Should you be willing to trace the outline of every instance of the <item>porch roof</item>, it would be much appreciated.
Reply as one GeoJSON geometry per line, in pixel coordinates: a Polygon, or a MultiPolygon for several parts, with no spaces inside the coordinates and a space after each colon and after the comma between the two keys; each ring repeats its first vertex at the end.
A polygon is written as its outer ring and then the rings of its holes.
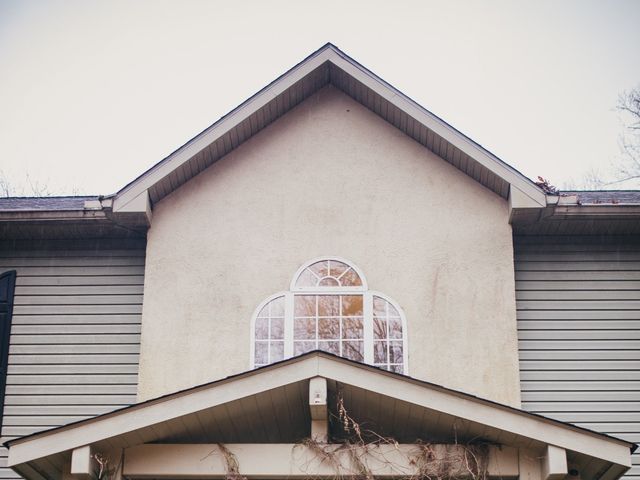
{"type": "MultiPolygon", "coordinates": [[[[366,428],[404,443],[413,443],[417,441],[449,443],[477,440],[499,445],[543,451],[549,444],[566,450],[569,463],[581,466],[584,478],[597,478],[608,471],[607,478],[616,478],[630,467],[630,450],[636,446],[626,441],[564,423],[433,384],[354,362],[322,352],[312,352],[282,362],[137,404],[100,416],[7,442],[10,467],[29,479],[60,478],[69,463],[72,450],[89,445],[96,451],[110,451],[151,443],[296,443],[310,435],[309,383],[312,378],[321,377],[327,380],[328,411],[336,413],[338,401],[343,403],[350,415],[366,428]]],[[[330,436],[340,437],[340,427],[330,422],[330,436]]]]}

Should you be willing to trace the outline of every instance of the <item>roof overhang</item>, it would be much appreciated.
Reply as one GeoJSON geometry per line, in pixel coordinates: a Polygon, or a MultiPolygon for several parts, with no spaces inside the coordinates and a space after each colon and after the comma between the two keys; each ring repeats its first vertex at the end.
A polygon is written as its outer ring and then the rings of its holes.
{"type": "Polygon", "coordinates": [[[145,239],[151,218],[151,209],[135,202],[131,205],[137,208],[136,212],[126,208],[114,213],[112,206],[112,198],[95,196],[87,197],[48,197],[0,198],[0,240],[5,241],[18,241],[42,239],[55,240],[89,239],[94,238],[129,239],[145,239]]]}
{"type": "Polygon", "coordinates": [[[527,209],[512,209],[511,214],[511,222],[515,235],[625,235],[640,235],[640,192],[634,191],[595,191],[593,192],[571,192],[555,195],[547,195],[547,204],[545,208],[527,209]]]}
{"type": "Polygon", "coordinates": [[[280,117],[324,86],[331,84],[362,104],[427,148],[509,202],[512,208],[540,208],[546,206],[545,194],[537,185],[510,166],[390,85],[331,44],[327,44],[260,91],[115,194],[113,212],[149,212],[153,205],[280,117]]]}
{"type": "MultiPolygon", "coordinates": [[[[336,403],[342,402],[352,418],[381,435],[392,437],[406,448],[416,444],[416,439],[435,444],[460,444],[480,440],[506,452],[503,461],[512,463],[514,454],[522,470],[522,452],[530,452],[524,457],[538,459],[558,457],[560,468],[580,468],[584,478],[617,478],[629,468],[631,443],[442,387],[319,352],[313,352],[283,362],[138,404],[90,419],[8,442],[9,452],[8,465],[28,479],[58,479],[73,460],[77,464],[88,464],[89,452],[123,451],[131,463],[123,465],[130,478],[163,477],[198,475],[171,464],[162,472],[140,469],[140,455],[154,455],[163,458],[201,455],[202,445],[232,444],[238,456],[269,452],[276,457],[284,455],[281,444],[289,444],[289,450],[306,437],[335,438],[340,436],[340,426],[327,421],[339,408],[336,403]],[[160,447],[155,444],[169,444],[175,447],[160,447]]],[[[141,462],[152,466],[158,462],[141,462]]]]}

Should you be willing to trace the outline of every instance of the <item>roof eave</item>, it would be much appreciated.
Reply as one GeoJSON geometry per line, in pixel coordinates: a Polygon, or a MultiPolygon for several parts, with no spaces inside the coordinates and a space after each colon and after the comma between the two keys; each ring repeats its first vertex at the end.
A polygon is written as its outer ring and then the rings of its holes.
{"type": "MultiPolygon", "coordinates": [[[[58,196],[42,199],[49,203],[43,207],[34,208],[0,209],[0,233],[4,240],[18,241],[25,240],[94,238],[96,235],[112,237],[144,237],[150,224],[150,212],[129,211],[125,210],[116,213],[112,211],[112,199],[103,197],[87,198],[82,205],[74,208],[57,208],[58,196]]],[[[34,201],[40,198],[33,197],[34,201]]]]}

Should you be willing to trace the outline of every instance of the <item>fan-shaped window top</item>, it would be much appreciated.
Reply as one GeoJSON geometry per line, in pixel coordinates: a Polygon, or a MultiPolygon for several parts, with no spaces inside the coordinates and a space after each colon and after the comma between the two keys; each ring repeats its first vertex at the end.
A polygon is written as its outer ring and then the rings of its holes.
{"type": "Polygon", "coordinates": [[[294,276],[290,291],[274,295],[261,304],[254,317],[252,332],[252,367],[258,367],[313,350],[322,350],[357,361],[368,363],[382,368],[400,373],[407,373],[406,322],[399,306],[382,294],[367,290],[364,275],[352,264],[341,259],[327,258],[312,261],[302,266],[294,276]]]}
{"type": "Polygon", "coordinates": [[[297,275],[293,288],[299,289],[303,289],[319,287],[363,287],[363,283],[360,274],[351,266],[341,261],[337,260],[326,259],[317,261],[306,267],[297,275]]]}

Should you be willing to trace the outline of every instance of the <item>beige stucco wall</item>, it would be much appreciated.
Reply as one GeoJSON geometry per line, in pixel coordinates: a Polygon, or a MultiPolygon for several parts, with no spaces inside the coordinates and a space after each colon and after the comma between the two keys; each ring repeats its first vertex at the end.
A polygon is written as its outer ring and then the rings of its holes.
{"type": "Polygon", "coordinates": [[[250,356],[250,320],[255,307],[269,295],[288,288],[292,276],[301,264],[318,256],[335,255],[351,260],[363,270],[370,288],[387,294],[401,304],[408,321],[410,375],[512,405],[520,405],[511,231],[506,201],[481,186],[339,91],[328,86],[156,205],[148,239],[138,399],[142,400],[247,370],[250,356]]]}

